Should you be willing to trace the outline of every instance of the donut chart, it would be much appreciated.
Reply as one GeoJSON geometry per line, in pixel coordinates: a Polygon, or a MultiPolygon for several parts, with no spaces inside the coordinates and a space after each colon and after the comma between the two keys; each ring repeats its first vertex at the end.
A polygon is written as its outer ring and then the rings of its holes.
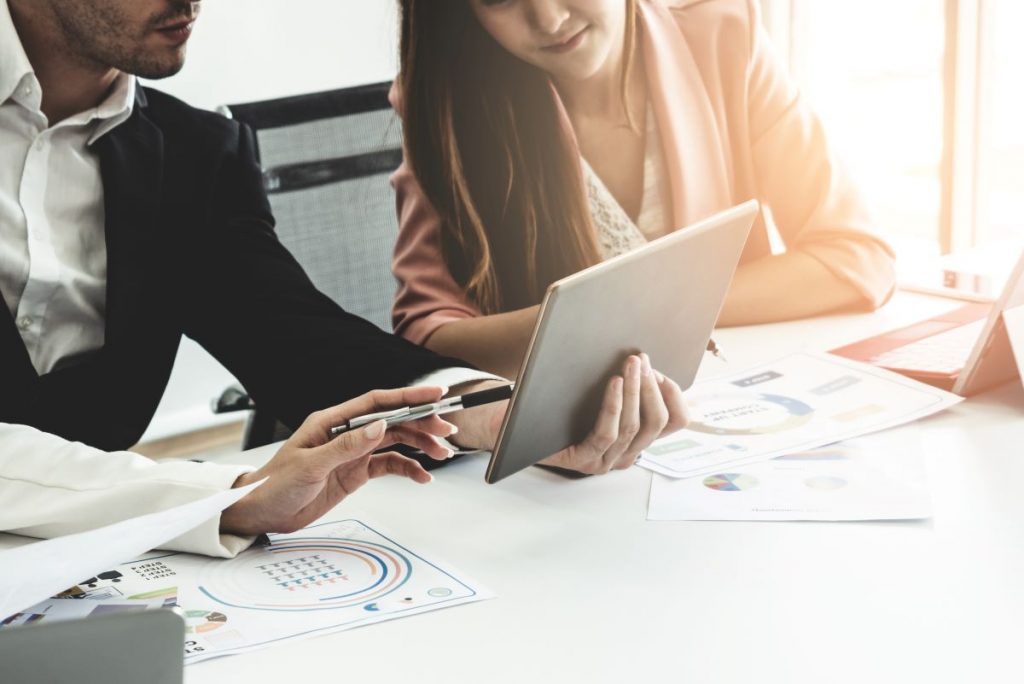
{"type": "Polygon", "coordinates": [[[723,473],[706,477],[703,481],[703,485],[709,489],[726,492],[744,491],[752,489],[758,486],[759,480],[755,477],[751,475],[739,473],[723,473]]]}
{"type": "Polygon", "coordinates": [[[783,432],[803,426],[813,418],[815,409],[803,401],[782,395],[762,393],[752,394],[711,396],[699,399],[697,403],[702,408],[703,416],[687,425],[687,430],[715,435],[748,436],[783,432]]]}
{"type": "Polygon", "coordinates": [[[204,610],[186,610],[184,614],[186,621],[186,632],[201,634],[218,629],[226,624],[228,620],[227,616],[220,612],[204,610]]]}
{"type": "Polygon", "coordinates": [[[389,546],[363,540],[319,536],[301,537],[290,536],[273,543],[260,553],[240,556],[208,567],[200,579],[199,590],[209,598],[223,605],[254,610],[295,612],[338,609],[352,606],[373,605],[405,584],[411,575],[412,563],[403,553],[389,546]]]}

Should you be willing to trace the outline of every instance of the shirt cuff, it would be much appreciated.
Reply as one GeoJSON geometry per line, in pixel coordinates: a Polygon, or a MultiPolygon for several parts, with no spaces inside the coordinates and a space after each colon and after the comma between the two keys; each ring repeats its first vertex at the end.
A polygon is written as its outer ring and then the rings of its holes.
{"type": "Polygon", "coordinates": [[[506,378],[474,369],[462,367],[452,367],[434,371],[415,380],[411,385],[416,386],[442,386],[446,391],[453,386],[469,382],[492,380],[502,382],[510,382],[506,378]]]}
{"type": "MultiPolygon", "coordinates": [[[[461,367],[452,367],[438,370],[421,377],[413,382],[413,386],[442,386],[448,394],[449,388],[460,384],[490,380],[501,382],[510,382],[509,380],[500,376],[469,368],[461,367]]],[[[465,454],[477,453],[485,450],[475,449],[464,449],[443,438],[437,437],[438,441],[447,448],[456,453],[465,454]]]]}

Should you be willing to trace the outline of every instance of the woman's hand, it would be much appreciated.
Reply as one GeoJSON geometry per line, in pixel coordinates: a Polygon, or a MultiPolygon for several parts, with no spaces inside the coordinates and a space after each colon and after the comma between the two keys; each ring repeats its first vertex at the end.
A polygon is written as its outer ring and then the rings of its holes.
{"type": "Polygon", "coordinates": [[[603,474],[612,470],[628,468],[634,464],[643,450],[655,440],[685,427],[689,420],[682,392],[678,385],[652,368],[647,354],[627,357],[622,376],[614,376],[607,384],[601,408],[593,429],[581,443],[569,447],[543,460],[543,464],[561,467],[588,474],[603,474]]]}
{"type": "MultiPolygon", "coordinates": [[[[683,393],[675,382],[652,369],[647,354],[629,356],[624,363],[622,375],[611,378],[606,387],[603,401],[593,429],[583,441],[544,459],[542,463],[590,474],[606,473],[614,469],[624,469],[634,464],[643,449],[649,446],[654,440],[683,428],[689,422],[683,393]]],[[[468,448],[493,449],[509,402],[500,402],[450,414],[450,418],[459,428],[458,444],[468,448]]],[[[503,383],[489,381],[459,389],[462,393],[483,389],[503,383]]]]}
{"type": "Polygon", "coordinates": [[[394,452],[371,453],[381,448],[399,442],[421,449],[431,457],[440,460],[449,458],[452,452],[437,441],[436,437],[446,437],[457,431],[455,426],[436,416],[399,425],[387,430],[382,420],[331,439],[330,428],[356,416],[407,406],[437,401],[445,390],[437,387],[417,387],[391,390],[376,390],[334,407],[311,414],[301,426],[265,466],[255,471],[240,476],[233,486],[240,487],[269,477],[267,482],[223,512],[220,529],[227,533],[250,535],[273,532],[291,532],[302,528],[316,520],[371,479],[385,475],[399,475],[420,483],[428,483],[433,479],[418,462],[394,452]]]}

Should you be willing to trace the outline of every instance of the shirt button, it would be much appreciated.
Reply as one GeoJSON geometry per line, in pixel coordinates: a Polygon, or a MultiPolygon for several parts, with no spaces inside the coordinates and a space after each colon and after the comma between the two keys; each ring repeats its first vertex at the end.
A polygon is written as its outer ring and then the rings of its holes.
{"type": "Polygon", "coordinates": [[[32,318],[28,316],[23,316],[18,319],[17,324],[18,328],[22,331],[27,331],[31,326],[33,322],[32,318]]]}
{"type": "Polygon", "coordinates": [[[33,91],[31,86],[26,86],[23,90],[23,95],[27,97],[32,95],[33,91]]]}
{"type": "Polygon", "coordinates": [[[41,151],[43,149],[45,142],[42,137],[40,137],[36,139],[34,146],[37,151],[41,151]]]}

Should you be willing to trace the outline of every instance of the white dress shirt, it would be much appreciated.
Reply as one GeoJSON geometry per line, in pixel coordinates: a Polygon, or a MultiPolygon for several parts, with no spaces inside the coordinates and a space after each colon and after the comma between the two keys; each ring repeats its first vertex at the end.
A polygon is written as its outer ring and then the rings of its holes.
{"type": "MultiPolygon", "coordinates": [[[[104,343],[107,262],[106,257],[104,196],[98,156],[92,151],[94,142],[131,117],[137,84],[133,76],[120,74],[102,104],[51,126],[41,110],[42,91],[13,24],[6,0],[0,0],[0,293],[13,316],[36,371],[45,375],[66,359],[101,348],[104,343]]],[[[0,529],[44,537],[69,534],[192,501],[231,486],[248,467],[182,462],[155,462],[130,452],[109,453],[43,433],[28,426],[0,423],[0,529]]],[[[251,539],[220,534],[218,517],[168,544],[164,548],[222,556],[233,556],[251,543],[251,539]]],[[[448,386],[495,376],[454,367],[428,375],[416,383],[448,386]]]]}

